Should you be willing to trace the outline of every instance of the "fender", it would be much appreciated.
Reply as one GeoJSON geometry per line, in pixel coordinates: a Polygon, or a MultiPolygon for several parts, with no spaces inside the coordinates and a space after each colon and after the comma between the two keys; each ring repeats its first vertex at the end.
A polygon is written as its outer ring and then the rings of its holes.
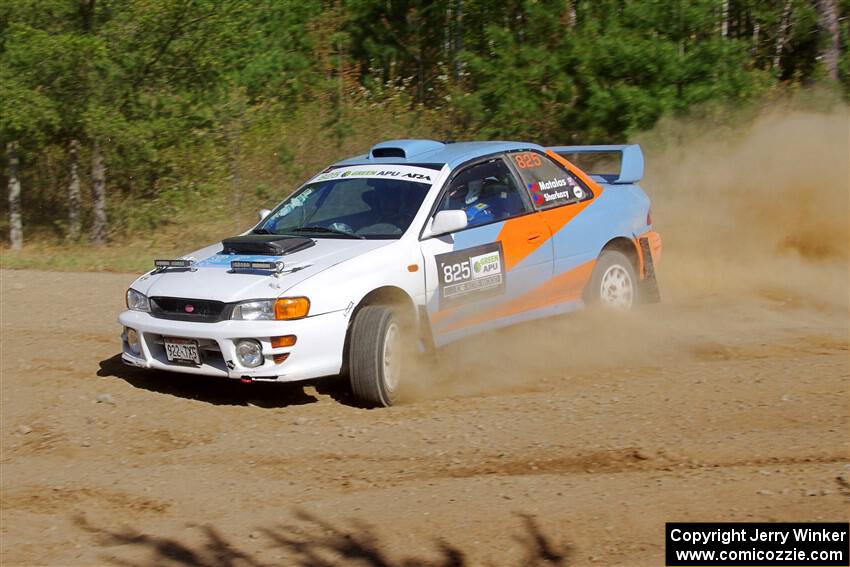
{"type": "Polygon", "coordinates": [[[380,248],[341,262],[293,286],[286,291],[286,295],[308,297],[311,302],[310,316],[333,312],[338,312],[347,319],[353,314],[354,308],[360,304],[367,295],[380,288],[396,288],[408,296],[414,306],[425,304],[425,284],[421,253],[416,240],[400,239],[380,248]]]}

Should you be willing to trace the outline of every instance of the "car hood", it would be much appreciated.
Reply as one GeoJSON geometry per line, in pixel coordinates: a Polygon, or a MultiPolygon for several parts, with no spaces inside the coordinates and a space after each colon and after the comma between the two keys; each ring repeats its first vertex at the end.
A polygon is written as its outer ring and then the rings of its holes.
{"type": "Polygon", "coordinates": [[[149,273],[137,279],[131,287],[150,297],[159,296],[214,300],[226,302],[277,297],[293,286],[336,264],[390,244],[392,240],[364,240],[320,238],[315,240],[315,245],[303,250],[281,256],[262,256],[230,254],[221,254],[222,243],[212,245],[184,256],[195,261],[193,270],[172,268],[160,273],[149,273]],[[230,262],[235,260],[284,262],[283,272],[277,276],[267,271],[252,271],[230,272],[230,262]]]}

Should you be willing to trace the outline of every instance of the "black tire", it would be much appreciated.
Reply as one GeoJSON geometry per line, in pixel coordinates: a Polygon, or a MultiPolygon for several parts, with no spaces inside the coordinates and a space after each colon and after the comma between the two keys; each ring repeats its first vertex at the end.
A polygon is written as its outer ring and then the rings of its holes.
{"type": "Polygon", "coordinates": [[[639,301],[639,290],[640,284],[634,267],[630,259],[623,253],[613,250],[604,250],[600,255],[594,267],[590,281],[585,291],[585,300],[588,304],[625,310],[631,310],[639,301]],[[627,299],[625,296],[627,292],[623,286],[627,286],[629,290],[627,299]]]}
{"type": "Polygon", "coordinates": [[[407,326],[397,310],[390,306],[378,305],[364,306],[356,315],[351,329],[349,351],[349,372],[352,391],[355,399],[358,403],[368,407],[388,407],[397,401],[401,370],[401,362],[409,335],[407,326]],[[386,362],[387,348],[397,358],[392,361],[395,365],[389,368],[386,362]],[[388,339],[393,344],[387,345],[388,339]]]}

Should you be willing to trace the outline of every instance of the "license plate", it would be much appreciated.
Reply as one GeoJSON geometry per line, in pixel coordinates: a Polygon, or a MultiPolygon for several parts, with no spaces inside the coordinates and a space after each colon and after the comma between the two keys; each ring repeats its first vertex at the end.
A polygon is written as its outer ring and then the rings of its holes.
{"type": "Polygon", "coordinates": [[[166,354],[168,361],[177,363],[199,365],[201,364],[197,340],[169,337],[163,337],[163,341],[166,354]]]}

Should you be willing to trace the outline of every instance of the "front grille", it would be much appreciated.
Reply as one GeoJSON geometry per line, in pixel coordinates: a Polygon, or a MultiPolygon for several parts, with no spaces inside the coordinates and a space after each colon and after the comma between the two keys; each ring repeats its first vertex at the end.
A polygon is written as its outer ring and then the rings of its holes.
{"type": "Polygon", "coordinates": [[[173,320],[212,323],[227,319],[229,315],[228,305],[219,301],[185,298],[161,297],[151,297],[151,315],[157,318],[173,320]]]}

